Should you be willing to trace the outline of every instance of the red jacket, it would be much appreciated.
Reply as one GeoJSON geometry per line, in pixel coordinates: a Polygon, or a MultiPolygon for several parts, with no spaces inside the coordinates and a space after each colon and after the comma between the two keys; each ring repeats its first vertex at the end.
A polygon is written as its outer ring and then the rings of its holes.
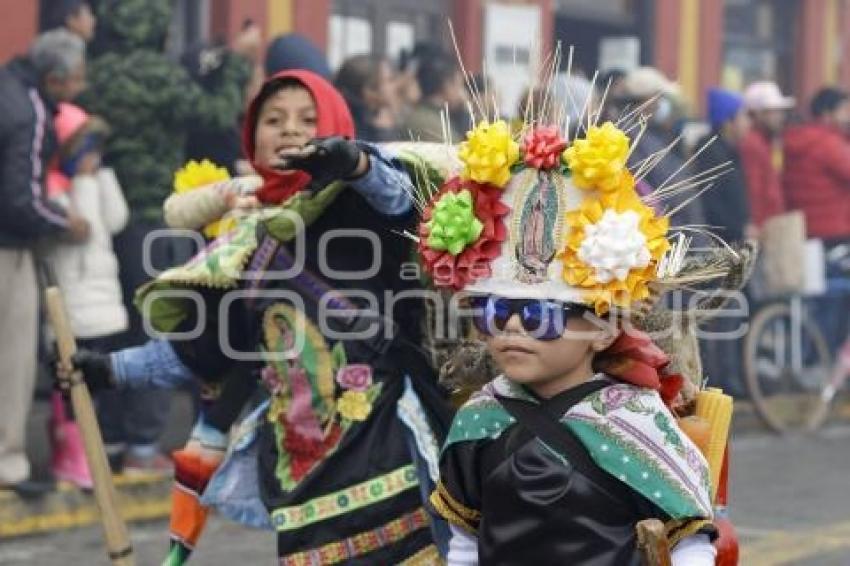
{"type": "Polygon", "coordinates": [[[784,142],[785,154],[785,165],[784,186],[790,209],[801,209],[805,216],[808,236],[828,239],[850,237],[850,144],[841,131],[828,125],[813,123],[792,128],[786,133],[784,142]]]}
{"type": "Polygon", "coordinates": [[[751,220],[756,226],[760,226],[766,219],[785,211],[785,200],[779,174],[773,164],[771,143],[761,132],[753,129],[741,141],[739,147],[741,162],[746,178],[750,206],[751,220]]]}

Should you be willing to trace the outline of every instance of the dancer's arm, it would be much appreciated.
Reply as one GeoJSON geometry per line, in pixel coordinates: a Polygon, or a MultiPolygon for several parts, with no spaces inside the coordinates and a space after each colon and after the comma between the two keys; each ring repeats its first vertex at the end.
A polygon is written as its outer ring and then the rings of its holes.
{"type": "Polygon", "coordinates": [[[401,163],[388,152],[368,143],[349,140],[339,136],[325,138],[315,138],[302,148],[282,151],[279,155],[281,160],[275,167],[281,170],[302,170],[312,177],[307,190],[316,191],[335,181],[343,181],[360,194],[379,213],[390,216],[404,215],[412,209],[410,195],[412,191],[411,179],[401,163]]]}
{"type": "Polygon", "coordinates": [[[365,174],[350,181],[350,186],[362,196],[377,212],[389,216],[398,216],[406,214],[412,209],[411,195],[414,190],[411,178],[399,160],[388,151],[372,144],[361,143],[361,148],[367,155],[369,159],[369,167],[365,174]]]}
{"type": "Polygon", "coordinates": [[[447,559],[448,566],[478,566],[478,561],[477,538],[467,532],[461,528],[454,525],[450,525],[452,536],[449,543],[449,549],[447,559]]]}
{"type": "Polygon", "coordinates": [[[165,201],[163,205],[163,213],[166,224],[172,228],[198,230],[210,223],[220,219],[230,211],[247,201],[246,197],[250,196],[261,185],[262,181],[258,176],[246,176],[218,182],[181,193],[173,193],[165,201]]]}
{"type": "MultiPolygon", "coordinates": [[[[138,389],[147,388],[169,389],[178,388],[190,382],[194,377],[192,371],[179,359],[170,343],[164,340],[151,340],[141,346],[128,348],[110,354],[83,349],[79,350],[73,357],[74,369],[81,371],[85,382],[92,391],[116,388],[138,389]]],[[[57,367],[57,374],[62,384],[71,376],[68,368],[57,367]]]]}
{"type": "Polygon", "coordinates": [[[677,544],[673,548],[671,552],[671,558],[673,566],[714,566],[717,553],[716,548],[711,544],[709,536],[705,534],[696,534],[683,539],[677,544]]]}
{"type": "Polygon", "coordinates": [[[192,371],[179,359],[170,342],[163,340],[151,340],[142,346],[129,348],[112,353],[110,357],[114,386],[118,388],[140,389],[145,388],[174,389],[182,387],[191,382],[194,378],[192,371]]]}

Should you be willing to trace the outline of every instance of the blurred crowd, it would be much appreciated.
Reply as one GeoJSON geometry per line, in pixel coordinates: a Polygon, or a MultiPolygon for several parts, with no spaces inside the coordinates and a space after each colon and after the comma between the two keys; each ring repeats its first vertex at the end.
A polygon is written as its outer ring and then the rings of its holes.
{"type": "MultiPolygon", "coordinates": [[[[294,33],[272,39],[264,50],[259,28],[249,21],[235,39],[190,46],[178,61],[165,54],[172,9],[168,0],[99,1],[95,11],[87,0],[55,1],[54,28],[36,38],[28,53],[0,67],[0,192],[5,206],[0,207],[0,292],[0,357],[4,364],[4,394],[0,400],[0,484],[26,495],[43,487],[32,481],[25,448],[25,431],[37,370],[40,322],[36,263],[49,265],[64,290],[75,335],[87,348],[106,351],[140,344],[147,339],[132,300],[135,289],[149,278],[145,262],[160,270],[187,260],[194,251],[190,241],[157,236],[144,256],[145,242],[163,226],[162,203],[172,191],[174,172],[190,159],[208,159],[236,174],[246,173],[239,132],[246,101],[253,97],[265,77],[289,69],[307,69],[333,81],[351,109],[358,138],[372,142],[460,140],[470,124],[469,105],[473,103],[516,123],[550,107],[575,132],[598,107],[596,119],[635,123],[645,114],[646,128],[631,163],[644,172],[640,180],[642,194],[680,182],[698,172],[732,163],[732,169],[674,217],[674,225],[707,228],[728,242],[758,237],[766,221],[793,209],[804,212],[808,237],[821,239],[827,251],[850,242],[850,97],[841,88],[825,87],[808,101],[795,101],[770,82],[755,82],[741,92],[712,88],[706,94],[704,120],[692,114],[677,85],[656,69],[610,70],[591,80],[579,70],[554,74],[551,101],[533,84],[516,109],[503,108],[487,76],[464,76],[453,53],[441,45],[420,43],[394,61],[366,53],[347,58],[334,73],[321,49],[294,33]]],[[[169,412],[169,394],[153,390],[104,393],[98,400],[98,411],[110,460],[115,471],[167,471],[170,463],[157,446],[169,412]]],[[[62,398],[53,396],[53,475],[89,486],[79,434],[62,398]]],[[[734,391],[741,368],[735,357],[708,353],[708,376],[734,391]]],[[[842,338],[846,329],[834,328],[829,335],[842,338]]]]}

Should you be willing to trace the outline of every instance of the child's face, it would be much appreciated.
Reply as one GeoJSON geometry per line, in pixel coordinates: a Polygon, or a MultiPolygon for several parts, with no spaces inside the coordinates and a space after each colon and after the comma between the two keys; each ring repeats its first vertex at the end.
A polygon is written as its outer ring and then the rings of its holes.
{"type": "Polygon", "coordinates": [[[561,338],[547,341],[533,338],[525,332],[520,322],[519,315],[514,314],[508,321],[502,333],[487,338],[488,349],[498,366],[513,381],[527,386],[545,397],[541,392],[559,389],[558,385],[563,382],[568,386],[572,385],[576,379],[584,380],[592,375],[592,357],[609,343],[605,331],[600,329],[598,324],[584,318],[570,318],[566,326],[567,330],[561,338]]]}
{"type": "Polygon", "coordinates": [[[263,104],[259,112],[255,134],[255,162],[260,166],[271,167],[280,162],[279,155],[281,151],[301,148],[317,135],[317,112],[314,100],[308,91],[301,87],[294,86],[284,88],[268,98],[263,104]]]}

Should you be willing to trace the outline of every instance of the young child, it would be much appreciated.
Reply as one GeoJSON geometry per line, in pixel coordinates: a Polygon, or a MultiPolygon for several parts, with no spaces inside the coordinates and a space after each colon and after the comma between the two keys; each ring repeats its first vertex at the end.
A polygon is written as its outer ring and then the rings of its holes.
{"type": "MultiPolygon", "coordinates": [[[[99,118],[90,116],[80,108],[68,103],[60,103],[55,120],[55,125],[60,146],[59,157],[47,173],[47,186],[49,197],[61,206],[73,209],[89,222],[90,238],[82,244],[60,243],[51,249],[49,259],[66,302],[71,326],[82,347],[103,351],[114,349],[114,337],[127,328],[128,320],[118,279],[118,265],[112,246],[112,236],[123,230],[128,218],[128,208],[114,172],[100,165],[102,146],[108,133],[107,125],[99,118]]],[[[85,488],[92,488],[92,479],[86,462],[79,431],[71,416],[70,411],[57,392],[52,399],[53,412],[50,433],[52,444],[52,471],[56,479],[68,481],[85,488]]]]}
{"type": "MultiPolygon", "coordinates": [[[[81,351],[74,360],[91,387],[174,387],[195,377],[223,391],[192,434],[203,447],[226,447],[228,431],[259,380],[270,396],[240,428],[243,433],[213,477],[202,460],[176,466],[177,479],[193,497],[174,498],[173,544],[168,564],[183,564],[197,539],[207,510],[196,505],[197,497],[242,523],[277,530],[279,564],[398,564],[410,559],[426,562],[436,558],[441,521],[431,518],[424,506],[437,475],[437,443],[443,438],[450,419],[426,357],[418,350],[417,302],[404,301],[389,309],[384,303],[387,291],[399,292],[417,283],[400,279],[401,264],[410,258],[410,245],[396,232],[412,229],[411,178],[398,158],[374,146],[346,140],[354,134],[351,117],[341,97],[326,80],[306,71],[288,71],[270,78],[249,108],[244,134],[246,152],[263,182],[255,194],[263,206],[185,265],[168,271],[140,291],[138,298],[153,327],[162,332],[199,330],[195,337],[162,339],[106,356],[81,351]],[[157,296],[158,290],[194,291],[203,303],[157,296]]],[[[200,219],[195,228],[216,219],[214,214],[200,219]]]]}
{"type": "Polygon", "coordinates": [[[569,144],[555,127],[528,127],[521,147],[513,139],[505,122],[494,123],[480,122],[458,150],[465,169],[433,193],[418,231],[420,252],[436,283],[464,293],[475,325],[486,340],[488,351],[502,372],[459,409],[441,454],[440,480],[430,502],[453,527],[448,558],[449,565],[502,564],[638,565],[641,561],[636,538],[636,523],[653,517],[665,523],[674,565],[715,564],[709,468],[698,447],[682,432],[657,391],[668,379],[662,372],[668,358],[617,314],[649,297],[648,285],[655,281],[668,249],[668,222],[640,200],[626,162],[631,143],[625,134],[609,123],[591,127],[569,144]]]}

